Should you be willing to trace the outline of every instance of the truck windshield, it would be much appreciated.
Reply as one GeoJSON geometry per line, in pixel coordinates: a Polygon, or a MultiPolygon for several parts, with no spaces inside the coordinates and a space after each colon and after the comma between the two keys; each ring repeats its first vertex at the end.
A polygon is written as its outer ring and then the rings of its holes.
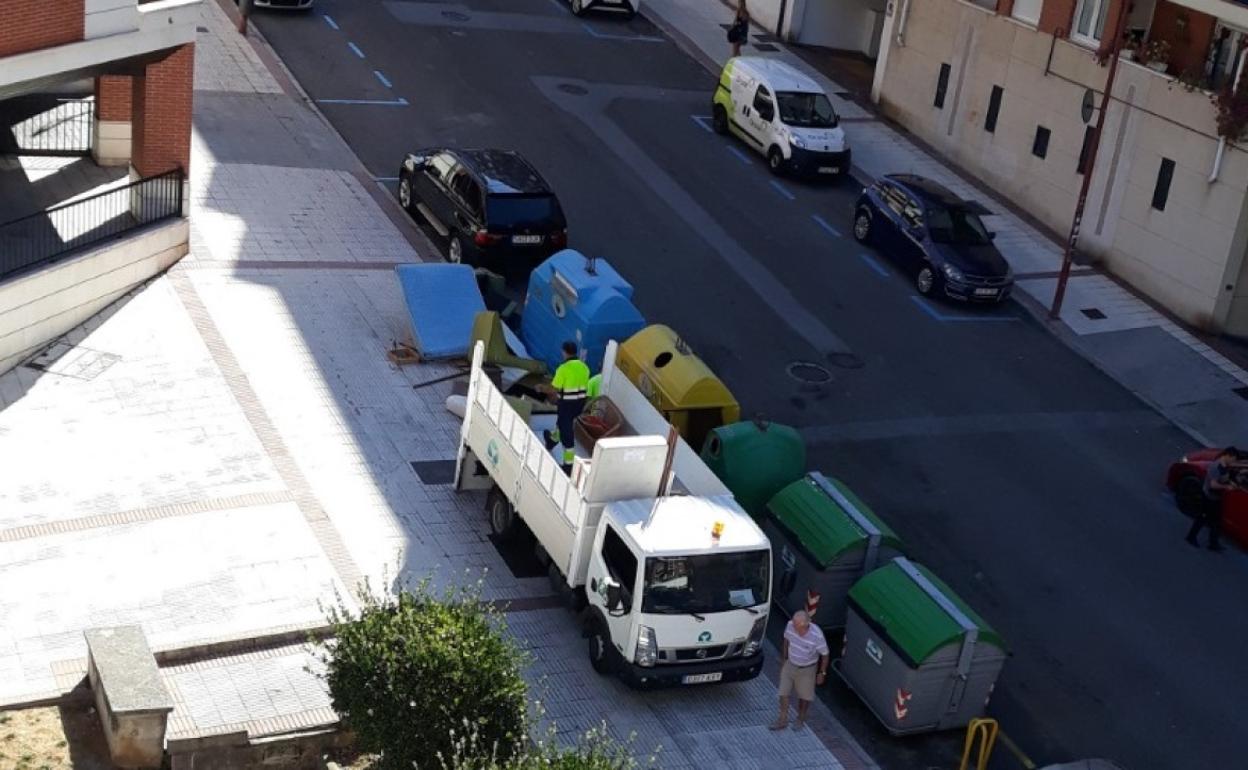
{"type": "Polygon", "coordinates": [[[646,560],[644,593],[641,612],[662,614],[712,613],[753,606],[767,602],[770,577],[770,563],[769,552],[759,551],[668,557],[651,557],[646,560]]]}
{"type": "Polygon", "coordinates": [[[838,122],[836,114],[829,100],[822,92],[776,92],[776,98],[782,122],[790,126],[809,128],[834,128],[838,122]]]}

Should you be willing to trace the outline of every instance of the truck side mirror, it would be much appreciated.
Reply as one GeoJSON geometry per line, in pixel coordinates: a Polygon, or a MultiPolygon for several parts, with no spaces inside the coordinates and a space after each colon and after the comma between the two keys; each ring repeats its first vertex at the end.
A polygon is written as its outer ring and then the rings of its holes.
{"type": "Polygon", "coordinates": [[[607,597],[606,602],[608,610],[613,613],[619,611],[623,603],[622,588],[618,583],[611,582],[607,584],[607,597]]]}

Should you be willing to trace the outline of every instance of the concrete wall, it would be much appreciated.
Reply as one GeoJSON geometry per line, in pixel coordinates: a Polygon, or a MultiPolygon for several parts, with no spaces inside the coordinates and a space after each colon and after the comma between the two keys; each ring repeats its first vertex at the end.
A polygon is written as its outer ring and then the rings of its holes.
{"type": "Polygon", "coordinates": [[[867,55],[874,55],[874,41],[878,36],[876,25],[877,13],[882,14],[886,6],[886,0],[788,0],[793,9],[785,14],[789,17],[788,38],[799,43],[861,52],[867,55]]]}
{"type": "MultiPolygon", "coordinates": [[[[881,110],[1059,234],[1068,233],[1081,181],[1077,168],[1085,131],[1079,108],[1086,87],[1103,89],[1107,73],[1087,48],[1039,32],[1032,27],[957,0],[911,2],[903,47],[890,34],[896,13],[886,27],[888,49],[877,77],[881,110]],[[984,119],[993,85],[1005,89],[995,132],[985,130],[984,119]],[[933,106],[940,64],[952,67],[944,108],[933,106]],[[1038,125],[1052,131],[1046,158],[1031,153],[1038,125]],[[1051,75],[1044,74],[1052,47],[1051,75]]],[[[1121,62],[1114,97],[1134,106],[1111,103],[1081,230],[1080,249],[1189,322],[1208,328],[1226,329],[1232,306],[1226,285],[1236,285],[1240,264],[1232,255],[1248,191],[1248,153],[1228,148],[1218,182],[1207,183],[1217,146],[1213,108],[1206,93],[1186,91],[1172,80],[1130,62],[1121,62]],[[1150,203],[1163,157],[1177,163],[1164,212],[1154,209],[1150,203]]],[[[1054,16],[1052,0],[1043,9],[1054,16]]]]}
{"type": "Polygon", "coordinates": [[[65,259],[42,269],[0,283],[0,373],[6,372],[43,346],[77,326],[137,285],[166,270],[188,252],[189,221],[182,219],[154,225],[131,236],[65,259]]]}

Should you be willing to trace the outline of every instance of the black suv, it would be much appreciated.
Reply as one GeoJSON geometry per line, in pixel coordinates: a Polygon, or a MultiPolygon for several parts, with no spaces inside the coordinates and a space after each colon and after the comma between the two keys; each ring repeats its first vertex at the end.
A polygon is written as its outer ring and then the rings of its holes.
{"type": "Polygon", "coordinates": [[[534,266],[567,245],[567,223],[558,199],[534,167],[514,151],[487,149],[464,150],[429,149],[407,154],[399,173],[399,200],[410,213],[418,212],[448,242],[447,257],[450,262],[463,262],[505,274],[527,274],[534,266]]]}

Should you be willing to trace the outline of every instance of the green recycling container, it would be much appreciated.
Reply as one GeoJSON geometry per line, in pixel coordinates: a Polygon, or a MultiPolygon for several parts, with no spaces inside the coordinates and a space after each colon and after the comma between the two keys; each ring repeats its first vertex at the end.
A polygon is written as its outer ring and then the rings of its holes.
{"type": "Polygon", "coordinates": [[[1007,655],[1003,639],[927,568],[900,557],[862,578],[849,592],[848,613],[841,658],[835,662],[836,671],[892,734],[899,735],[958,728],[983,715],[1007,655]]]}
{"type": "Polygon", "coordinates": [[[864,575],[904,552],[902,541],[868,506],[840,481],[813,472],[783,488],[768,503],[760,526],[772,543],[773,579],[773,601],[788,616],[801,609],[813,609],[812,621],[829,632],[844,627],[849,589],[864,575]]]}
{"type": "Polygon", "coordinates": [[[701,458],[731,492],[743,509],[756,519],[762,516],[767,502],[786,485],[800,478],[804,472],[806,459],[804,442],[794,427],[762,421],[742,421],[714,428],[707,436],[701,451],[701,458]]]}

